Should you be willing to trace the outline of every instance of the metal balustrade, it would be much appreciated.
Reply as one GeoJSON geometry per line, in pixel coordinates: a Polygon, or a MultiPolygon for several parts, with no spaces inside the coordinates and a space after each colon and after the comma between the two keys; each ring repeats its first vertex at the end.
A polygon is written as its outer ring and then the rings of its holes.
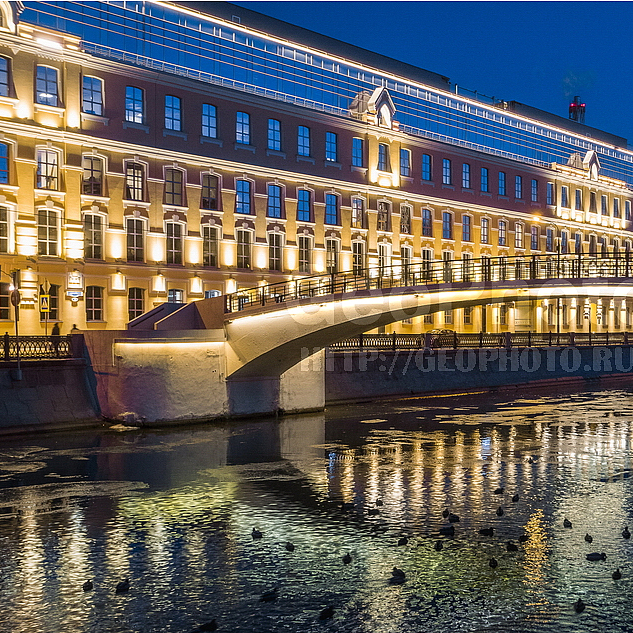
{"type": "Polygon", "coordinates": [[[625,345],[633,344],[633,332],[622,332],[524,332],[490,333],[486,332],[464,333],[436,333],[430,332],[418,334],[364,334],[339,341],[327,347],[332,351],[408,350],[429,348],[436,349],[508,348],[527,347],[625,345]]]}
{"type": "Polygon", "coordinates": [[[422,261],[412,264],[387,266],[309,276],[241,290],[225,295],[225,314],[260,308],[266,305],[314,297],[365,290],[411,287],[448,283],[489,283],[524,280],[572,279],[593,278],[629,278],[633,272],[633,261],[629,250],[622,253],[617,252],[601,255],[565,255],[557,253],[548,255],[484,257],[476,259],[422,261]]]}
{"type": "Polygon", "coordinates": [[[18,350],[20,359],[45,359],[50,358],[54,359],[71,358],[73,357],[72,337],[70,335],[64,336],[19,336],[19,338],[6,334],[1,338],[2,344],[2,355],[0,359],[5,361],[18,360],[18,350]]]}

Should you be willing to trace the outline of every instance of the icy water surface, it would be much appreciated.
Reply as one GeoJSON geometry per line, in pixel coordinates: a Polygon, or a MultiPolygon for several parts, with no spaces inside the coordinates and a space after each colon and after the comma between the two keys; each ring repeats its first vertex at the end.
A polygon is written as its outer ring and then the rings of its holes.
{"type": "Polygon", "coordinates": [[[237,633],[326,632],[365,633],[586,632],[633,633],[633,541],[621,535],[627,523],[633,531],[632,423],[633,394],[623,390],[554,393],[511,400],[490,396],[402,400],[335,408],[325,414],[158,431],[112,431],[60,434],[0,443],[0,633],[169,633],[192,632],[215,619],[218,631],[237,633]],[[453,537],[440,534],[445,508],[459,516],[453,537]],[[402,583],[390,582],[394,566],[405,572],[402,583]],[[130,591],[117,594],[114,587],[127,577],[130,591]],[[606,561],[587,561],[590,552],[606,553],[606,561]],[[580,597],[587,607],[577,614],[572,604],[580,597]],[[319,619],[323,609],[333,606],[333,618],[319,619]],[[478,533],[482,528],[494,528],[492,537],[478,533]],[[508,540],[518,545],[518,551],[507,551],[508,540]],[[93,590],[81,589],[87,579],[93,582],[93,590]],[[617,567],[623,578],[611,579],[617,567]],[[263,534],[253,539],[253,527],[263,534]]]}

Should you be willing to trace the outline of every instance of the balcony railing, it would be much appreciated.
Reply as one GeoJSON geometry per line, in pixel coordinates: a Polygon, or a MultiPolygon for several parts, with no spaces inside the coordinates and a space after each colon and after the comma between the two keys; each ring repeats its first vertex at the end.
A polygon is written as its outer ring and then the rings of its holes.
{"type": "Polygon", "coordinates": [[[329,346],[330,351],[411,350],[428,348],[439,349],[512,348],[564,346],[633,345],[633,332],[571,332],[559,333],[555,332],[539,333],[534,332],[494,333],[481,332],[469,333],[435,333],[431,332],[419,334],[364,334],[339,341],[329,346]]]}
{"type": "Polygon", "coordinates": [[[620,254],[612,253],[601,255],[569,255],[557,254],[503,257],[485,257],[477,259],[423,261],[406,265],[385,266],[352,271],[314,275],[242,290],[225,295],[225,312],[230,313],[259,308],[266,305],[313,297],[367,290],[422,286],[445,283],[492,283],[508,281],[527,280],[600,278],[629,278],[633,272],[633,258],[628,250],[620,254]]]}
{"type": "Polygon", "coordinates": [[[6,334],[0,338],[2,345],[0,359],[5,361],[18,360],[18,350],[20,359],[52,359],[73,358],[73,351],[72,338],[70,335],[64,336],[20,336],[17,340],[16,337],[6,334]]]}

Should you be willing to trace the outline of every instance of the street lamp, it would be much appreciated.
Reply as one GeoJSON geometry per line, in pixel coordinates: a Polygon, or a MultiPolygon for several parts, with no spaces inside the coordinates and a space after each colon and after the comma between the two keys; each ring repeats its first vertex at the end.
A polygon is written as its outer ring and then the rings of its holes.
{"type": "Polygon", "coordinates": [[[19,340],[19,329],[18,325],[19,317],[19,304],[21,300],[20,294],[18,289],[20,277],[20,270],[15,270],[10,274],[0,269],[1,272],[11,278],[11,284],[10,288],[11,292],[10,297],[11,303],[14,307],[15,313],[15,328],[16,344],[17,368],[13,375],[13,379],[17,381],[22,380],[21,364],[19,340]]]}

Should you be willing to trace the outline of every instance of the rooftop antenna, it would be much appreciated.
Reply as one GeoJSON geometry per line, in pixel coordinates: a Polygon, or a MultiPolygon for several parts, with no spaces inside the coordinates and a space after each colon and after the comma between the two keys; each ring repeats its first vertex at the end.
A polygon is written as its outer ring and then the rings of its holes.
{"type": "Polygon", "coordinates": [[[573,100],[569,106],[569,119],[584,124],[585,114],[585,103],[581,102],[580,96],[574,96],[573,100]]]}

